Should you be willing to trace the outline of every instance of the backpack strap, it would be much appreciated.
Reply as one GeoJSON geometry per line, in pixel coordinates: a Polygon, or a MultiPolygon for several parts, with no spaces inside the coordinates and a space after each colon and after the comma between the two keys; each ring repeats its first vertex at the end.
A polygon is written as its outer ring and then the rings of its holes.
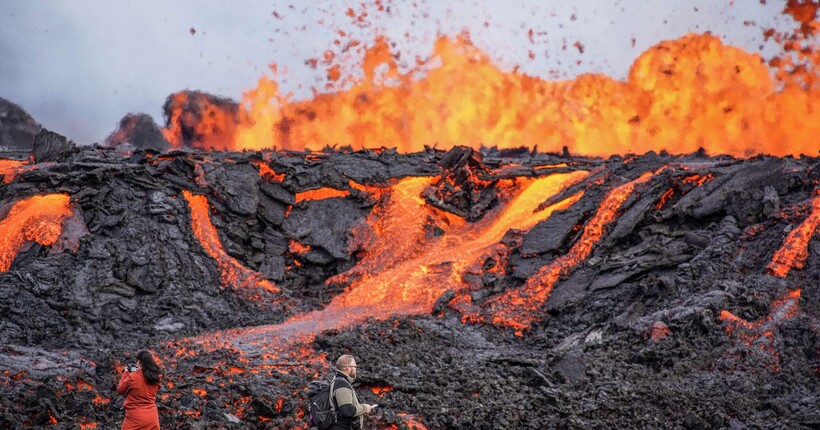
{"type": "Polygon", "coordinates": [[[334,388],[335,380],[335,375],[330,385],[329,394],[329,402],[331,410],[332,413],[334,418],[334,423],[336,420],[336,416],[335,397],[335,392],[334,388]]]}

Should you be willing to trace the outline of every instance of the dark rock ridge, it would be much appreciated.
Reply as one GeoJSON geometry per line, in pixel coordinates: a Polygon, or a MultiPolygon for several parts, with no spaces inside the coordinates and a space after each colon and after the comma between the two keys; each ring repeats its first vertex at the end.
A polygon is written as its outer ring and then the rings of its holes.
{"type": "Polygon", "coordinates": [[[31,149],[36,134],[40,132],[41,126],[24,110],[19,106],[5,99],[0,98],[0,149],[31,149]]]}
{"type": "MultiPolygon", "coordinates": [[[[126,154],[111,148],[76,148],[59,135],[41,134],[34,149],[35,168],[26,169],[0,188],[0,221],[19,199],[49,193],[69,194],[78,220],[62,232],[76,241],[76,248],[62,249],[30,243],[21,247],[9,270],[0,276],[0,428],[75,428],[93,422],[100,428],[118,428],[123,416],[115,389],[117,365],[131,361],[137,349],[153,348],[169,374],[158,401],[163,428],[217,428],[236,429],[305,428],[303,395],[308,381],[329,368],[313,366],[308,356],[355,354],[361,367],[359,392],[363,402],[379,403],[382,411],[368,420],[375,428],[406,428],[412,418],[432,429],[634,428],[659,429],[820,428],[820,246],[814,233],[804,267],[775,278],[765,268],[788,234],[809,216],[820,178],[820,159],[758,157],[746,160],[649,154],[630,158],[591,159],[532,153],[474,152],[464,148],[401,155],[392,150],[318,153],[262,152],[222,153],[134,151],[126,154]],[[586,190],[579,201],[525,232],[510,231],[504,239],[505,258],[490,259],[463,278],[480,313],[484,302],[522,284],[540,268],[569,252],[611,188],[668,165],[627,198],[588,257],[557,282],[548,301],[539,310],[542,319],[520,337],[505,327],[463,322],[450,290],[435,303],[434,315],[403,315],[325,331],[314,339],[306,355],[284,358],[275,367],[255,368],[262,359],[230,347],[208,348],[185,338],[231,329],[281,323],[291,317],[323,307],[346,287],[325,281],[356,266],[366,250],[353,245],[352,234],[374,209],[374,198],[349,184],[386,185],[409,175],[440,178],[424,195],[430,204],[477,221],[504,201],[499,185],[504,179],[585,170],[594,173],[553,200],[586,190]],[[221,282],[220,268],[195,237],[183,189],[208,198],[210,217],[225,251],[239,263],[277,284],[282,293],[233,288],[221,282]],[[298,193],[328,187],[349,192],[344,197],[296,202],[298,193]],[[775,302],[794,289],[801,289],[795,315],[775,314],[775,302]],[[719,317],[725,309],[750,323],[745,337],[726,333],[730,325],[719,317]],[[259,176],[259,164],[285,176],[282,182],[259,176]],[[765,323],[767,334],[755,333],[757,322],[765,323]]],[[[441,234],[434,224],[428,234],[441,234]]]]}
{"type": "Polygon", "coordinates": [[[165,151],[169,149],[170,145],[163,135],[160,128],[149,114],[129,114],[121,119],[117,129],[106,138],[105,142],[106,146],[117,147],[128,150],[141,149],[151,149],[155,151],[165,151]]]}

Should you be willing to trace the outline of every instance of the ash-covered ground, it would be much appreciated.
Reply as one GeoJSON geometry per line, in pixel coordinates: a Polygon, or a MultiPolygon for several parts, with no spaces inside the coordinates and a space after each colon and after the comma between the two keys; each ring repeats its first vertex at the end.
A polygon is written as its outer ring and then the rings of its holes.
{"type": "MultiPolygon", "coordinates": [[[[118,428],[124,415],[115,389],[119,369],[144,347],[154,351],[167,372],[158,402],[162,428],[190,429],[306,428],[304,396],[308,382],[329,372],[332,361],[341,353],[353,353],[360,366],[359,393],[363,402],[380,404],[380,412],[368,418],[367,428],[490,429],[607,428],[666,429],[820,428],[820,248],[816,228],[820,158],[745,158],[658,154],[600,159],[510,151],[435,150],[403,155],[391,150],[370,151],[202,153],[79,147],[44,129],[36,138],[33,151],[5,151],[0,158],[22,160],[5,171],[0,191],[0,238],[21,245],[3,248],[11,263],[0,275],[0,422],[2,428],[118,428]],[[541,202],[544,208],[576,194],[577,200],[524,231],[513,228],[467,269],[456,266],[459,255],[436,256],[436,265],[417,270],[446,272],[456,286],[406,306],[390,300],[390,288],[377,310],[353,304],[362,261],[381,262],[375,270],[387,272],[423,256],[440,241],[470,239],[450,234],[499,216],[517,190],[533,179],[584,171],[587,176],[541,202]],[[387,254],[372,247],[385,232],[368,222],[389,220],[397,180],[414,177],[431,179],[418,199],[441,217],[426,217],[412,250],[387,254]],[[47,246],[37,242],[38,216],[31,225],[10,222],[16,202],[47,194],[69,195],[71,215],[59,219],[60,238],[47,246]],[[204,197],[222,254],[199,238],[186,192],[204,197]],[[545,302],[531,300],[523,286],[538,283],[545,267],[564,264],[545,302]],[[619,203],[605,207],[614,189],[642,178],[619,203]],[[342,298],[355,317],[327,312],[342,298]],[[789,233],[806,230],[804,248],[789,233]],[[522,327],[509,321],[519,317],[532,322],[522,327]],[[265,280],[276,288],[259,288],[265,280]]],[[[432,281],[412,286],[411,292],[440,291],[432,281]]]]}

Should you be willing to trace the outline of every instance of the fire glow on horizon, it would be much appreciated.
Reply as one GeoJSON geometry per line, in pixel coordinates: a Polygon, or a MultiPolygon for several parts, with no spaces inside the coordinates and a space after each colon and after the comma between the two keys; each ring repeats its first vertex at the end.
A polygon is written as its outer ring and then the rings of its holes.
{"type": "Polygon", "coordinates": [[[296,101],[280,92],[275,65],[271,67],[274,77],[262,76],[255,87],[246,92],[237,112],[203,99],[195,103],[203,107],[201,118],[194,118],[182,109],[187,93],[175,93],[176,107],[171,113],[165,135],[175,148],[187,144],[203,149],[238,150],[272,148],[315,151],[327,147],[350,146],[354,149],[394,147],[401,152],[417,152],[429,146],[445,150],[458,146],[512,148],[526,147],[548,152],[561,152],[564,147],[573,154],[594,156],[665,151],[678,154],[695,152],[703,147],[711,155],[726,154],[743,157],[759,154],[781,156],[818,155],[815,138],[820,132],[820,80],[816,79],[820,56],[815,48],[817,6],[790,1],[783,13],[791,16],[798,27],[790,34],[767,30],[763,35],[781,45],[783,53],[766,63],[760,55],[722,44],[718,37],[708,34],[692,34],[656,44],[635,59],[624,82],[601,74],[583,74],[572,80],[554,81],[501,69],[464,34],[437,38],[427,59],[418,58],[409,71],[400,68],[395,45],[381,35],[369,43],[351,39],[348,45],[364,53],[355,76],[340,75],[352,65],[339,63],[341,56],[327,55],[322,64],[327,67],[330,93],[315,91],[312,98],[296,101]],[[196,138],[184,142],[182,123],[196,138]]]}

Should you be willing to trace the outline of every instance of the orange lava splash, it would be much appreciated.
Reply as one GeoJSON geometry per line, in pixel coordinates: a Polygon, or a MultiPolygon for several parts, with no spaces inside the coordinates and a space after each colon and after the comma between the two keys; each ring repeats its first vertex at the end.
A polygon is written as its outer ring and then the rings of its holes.
{"type": "MultiPolygon", "coordinates": [[[[349,145],[354,148],[396,147],[400,152],[420,152],[427,145],[446,150],[457,145],[509,148],[536,147],[542,151],[560,152],[565,145],[574,154],[597,156],[667,150],[672,153],[690,153],[704,147],[709,154],[730,154],[743,157],[761,153],[779,156],[804,154],[818,156],[815,137],[820,133],[820,87],[786,79],[775,80],[760,56],[723,44],[717,36],[690,34],[675,40],[661,42],[640,55],[634,62],[625,82],[597,74],[586,74],[569,81],[551,81],[499,68],[465,36],[438,38],[429,58],[405,73],[400,72],[386,39],[378,38],[363,56],[361,79],[342,91],[317,95],[306,101],[292,101],[279,93],[277,82],[264,76],[256,89],[247,92],[239,112],[235,134],[227,134],[230,127],[192,126],[203,133],[200,147],[240,150],[270,148],[319,150],[325,147],[349,145]],[[221,130],[221,137],[208,138],[207,129],[221,130]]],[[[230,112],[219,112],[214,118],[230,117],[230,112]]]]}
{"type": "Polygon", "coordinates": [[[779,277],[785,277],[792,268],[802,269],[808,256],[808,245],[814,234],[820,221],[820,193],[817,192],[811,203],[812,211],[810,215],[797,227],[791,230],[787,236],[782,246],[774,254],[771,261],[767,267],[769,273],[779,277]]]}
{"type": "MultiPolygon", "coordinates": [[[[542,268],[523,285],[517,289],[509,291],[488,301],[487,306],[493,315],[492,324],[513,327],[519,336],[536,321],[540,319],[540,308],[547,300],[555,283],[561,276],[565,276],[570,270],[587,257],[604,232],[604,228],[615,219],[617,211],[636,186],[647,181],[653,176],[653,172],[646,172],[638,178],[615,188],[604,199],[594,216],[584,228],[582,236],[565,255],[559,257],[548,265],[542,268]]],[[[470,321],[480,321],[484,318],[479,314],[465,314],[464,319],[470,321]]]]}
{"type": "Polygon", "coordinates": [[[172,147],[178,148],[182,146],[185,141],[195,141],[199,148],[206,150],[214,149],[221,150],[229,149],[237,127],[236,112],[229,107],[230,103],[220,104],[203,93],[193,92],[180,92],[172,95],[166,103],[166,109],[171,112],[168,121],[168,126],[161,131],[172,147]]]}
{"type": "Polygon", "coordinates": [[[216,229],[210,221],[208,202],[205,196],[193,195],[190,191],[184,190],[183,195],[188,202],[191,209],[192,229],[195,235],[206,252],[217,262],[221,275],[222,285],[245,288],[261,288],[272,293],[279,293],[279,288],[259,274],[243,266],[223,249],[216,229]]]}
{"type": "Polygon", "coordinates": [[[26,161],[5,159],[0,159],[0,175],[4,184],[8,184],[12,182],[14,178],[27,163],[26,161]]]}
{"type": "Polygon", "coordinates": [[[726,323],[726,331],[728,335],[737,337],[745,346],[750,347],[764,355],[763,360],[771,370],[779,370],[779,356],[778,349],[774,343],[777,327],[785,320],[796,317],[800,312],[798,306],[802,291],[798,289],[787,293],[782,297],[772,302],[770,315],[754,322],[749,322],[737,316],[726,310],[721,311],[719,319],[726,323]]]}
{"type": "Polygon", "coordinates": [[[44,246],[52,246],[62,234],[62,223],[71,215],[72,211],[69,196],[64,194],[50,194],[41,196],[35,196],[24,199],[14,204],[7,215],[0,223],[0,272],[8,271],[17,254],[20,247],[26,242],[32,241],[44,246]]]}

